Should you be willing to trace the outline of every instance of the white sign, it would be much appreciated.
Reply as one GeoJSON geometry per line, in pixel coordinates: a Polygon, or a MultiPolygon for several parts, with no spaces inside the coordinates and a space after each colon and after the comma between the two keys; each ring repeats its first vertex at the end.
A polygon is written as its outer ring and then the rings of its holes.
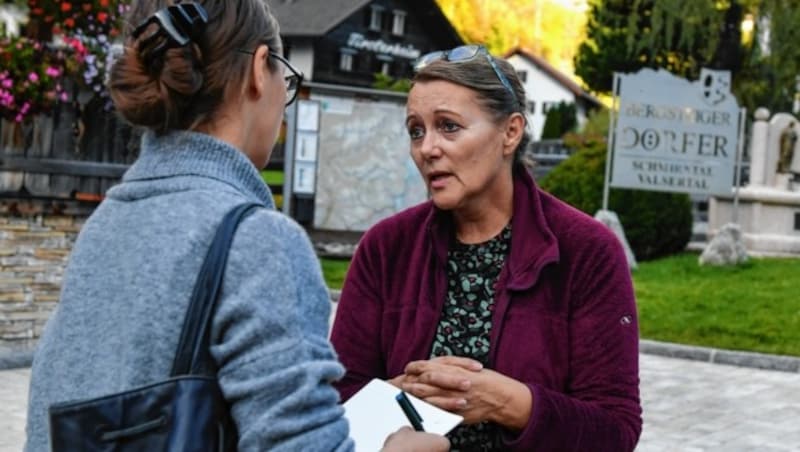
{"type": "Polygon", "coordinates": [[[319,104],[317,101],[303,100],[299,100],[297,106],[297,130],[314,131],[319,131],[319,104]]]}
{"type": "Polygon", "coordinates": [[[318,134],[314,132],[298,131],[296,142],[295,160],[299,161],[316,162],[317,158],[318,134]]]}
{"type": "Polygon", "coordinates": [[[316,162],[304,162],[298,161],[294,163],[293,186],[293,191],[297,194],[314,194],[316,185],[316,162]]]}
{"type": "Polygon", "coordinates": [[[730,90],[730,72],[702,69],[700,80],[692,82],[675,76],[664,70],[643,69],[634,74],[617,74],[618,82],[616,87],[619,105],[612,143],[613,165],[610,185],[616,187],[713,195],[730,195],[734,180],[743,110],[738,105],[730,90]]]}
{"type": "Polygon", "coordinates": [[[294,194],[314,195],[316,190],[316,177],[320,120],[320,102],[315,100],[299,100],[297,104],[297,117],[293,156],[292,185],[294,194]]]}
{"type": "Polygon", "coordinates": [[[411,59],[417,59],[420,55],[420,51],[410,44],[392,43],[388,43],[380,39],[372,40],[368,40],[364,35],[354,32],[351,33],[347,42],[347,46],[356,49],[365,49],[377,53],[388,54],[393,56],[411,59]]]}

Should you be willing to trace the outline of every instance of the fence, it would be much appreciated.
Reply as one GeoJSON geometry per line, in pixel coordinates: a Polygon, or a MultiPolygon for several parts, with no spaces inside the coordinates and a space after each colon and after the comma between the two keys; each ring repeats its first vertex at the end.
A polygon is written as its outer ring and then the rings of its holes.
{"type": "MultiPolygon", "coordinates": [[[[82,108],[71,104],[62,104],[50,115],[35,115],[31,120],[21,123],[0,119],[0,198],[74,199],[88,201],[100,201],[110,187],[117,183],[138,155],[141,132],[128,124],[107,108],[103,99],[95,99],[82,108]]],[[[283,170],[283,140],[276,145],[268,168],[283,170]]],[[[282,185],[270,186],[274,194],[281,195],[282,185]]]]}
{"type": "Polygon", "coordinates": [[[528,145],[523,158],[523,162],[530,168],[536,179],[540,179],[556,166],[566,159],[573,153],[573,149],[565,145],[563,141],[559,139],[549,139],[532,142],[528,145]]]}
{"type": "Polygon", "coordinates": [[[15,196],[63,199],[82,199],[99,200],[108,188],[117,182],[127,168],[137,157],[139,134],[106,108],[104,99],[96,99],[81,108],[73,104],[62,104],[50,115],[35,115],[31,120],[21,123],[5,120],[0,121],[0,193],[3,197],[15,196]]]}

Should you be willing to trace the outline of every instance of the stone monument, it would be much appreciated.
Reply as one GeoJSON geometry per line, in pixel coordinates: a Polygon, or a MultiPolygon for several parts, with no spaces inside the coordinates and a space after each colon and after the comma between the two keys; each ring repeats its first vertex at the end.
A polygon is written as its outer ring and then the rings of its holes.
{"type": "Polygon", "coordinates": [[[794,129],[795,122],[790,122],[781,134],[780,141],[780,152],[777,172],[782,173],[789,173],[795,146],[797,141],[797,134],[794,129]]]}
{"type": "Polygon", "coordinates": [[[753,255],[776,256],[800,256],[800,181],[796,178],[800,171],[800,154],[797,131],[798,119],[787,113],[777,113],[771,117],[768,109],[760,108],[755,112],[750,145],[750,176],[748,185],[739,188],[738,208],[734,209],[733,193],[729,196],[716,196],[709,199],[709,231],[713,234],[720,232],[725,224],[732,221],[740,225],[741,238],[747,251],[753,255]]]}

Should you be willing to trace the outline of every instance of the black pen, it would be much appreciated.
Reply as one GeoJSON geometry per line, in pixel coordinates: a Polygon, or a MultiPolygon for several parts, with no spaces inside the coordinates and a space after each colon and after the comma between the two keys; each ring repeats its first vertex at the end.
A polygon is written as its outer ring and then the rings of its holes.
{"type": "Polygon", "coordinates": [[[425,432],[422,424],[423,420],[403,391],[401,391],[396,397],[396,399],[404,413],[410,422],[415,431],[425,432]]]}

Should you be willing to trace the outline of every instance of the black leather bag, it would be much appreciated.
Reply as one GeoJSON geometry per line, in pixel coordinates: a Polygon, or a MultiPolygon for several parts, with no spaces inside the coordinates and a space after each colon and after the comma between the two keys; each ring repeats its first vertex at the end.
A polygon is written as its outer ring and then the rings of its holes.
{"type": "Polygon", "coordinates": [[[221,285],[231,242],[240,220],[259,204],[243,204],[228,212],[217,231],[195,284],[170,375],[166,380],[123,392],[92,399],[55,404],[49,408],[51,447],[53,451],[112,451],[116,452],[141,451],[236,451],[238,435],[217,381],[215,365],[209,351],[211,321],[221,285]]]}

